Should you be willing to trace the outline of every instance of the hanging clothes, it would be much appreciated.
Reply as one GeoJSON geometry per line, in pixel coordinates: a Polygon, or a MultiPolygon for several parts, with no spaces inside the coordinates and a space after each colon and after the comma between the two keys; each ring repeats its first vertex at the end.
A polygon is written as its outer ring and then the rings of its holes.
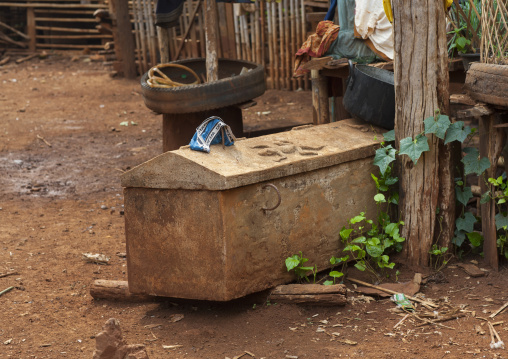
{"type": "Polygon", "coordinates": [[[311,57],[322,57],[336,39],[338,35],[340,27],[331,21],[322,21],[318,23],[315,34],[311,35],[303,44],[296,54],[296,58],[294,68],[294,77],[299,77],[310,71],[303,69],[303,65],[309,61],[311,57]]]}

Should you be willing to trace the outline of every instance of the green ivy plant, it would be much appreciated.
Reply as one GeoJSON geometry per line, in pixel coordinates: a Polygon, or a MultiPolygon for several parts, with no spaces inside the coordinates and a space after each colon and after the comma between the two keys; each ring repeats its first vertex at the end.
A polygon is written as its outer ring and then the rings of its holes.
{"type": "MultiPolygon", "coordinates": [[[[376,152],[374,163],[379,166],[381,173],[389,168],[389,164],[394,161],[396,155],[407,155],[415,165],[424,152],[429,151],[428,140],[428,136],[432,134],[442,140],[446,144],[456,141],[463,143],[475,135],[477,129],[472,129],[461,121],[451,123],[449,117],[440,113],[439,111],[435,111],[434,115],[424,119],[424,131],[414,138],[408,137],[401,140],[398,153],[391,145],[384,146],[386,142],[390,142],[395,140],[394,130],[384,133],[384,142],[381,147],[376,152]]],[[[474,248],[475,245],[480,246],[483,241],[482,235],[474,231],[474,225],[477,221],[476,217],[470,212],[465,212],[465,207],[473,195],[470,187],[465,187],[465,179],[456,179],[456,197],[458,202],[462,204],[461,215],[457,218],[456,223],[455,237],[453,239],[453,243],[459,248],[467,237],[474,248]]],[[[464,176],[474,173],[480,177],[491,166],[490,161],[486,158],[480,158],[478,150],[472,147],[466,147],[462,150],[465,154],[461,161],[464,166],[464,176]]],[[[430,254],[441,255],[442,249],[433,246],[430,254]]],[[[482,201],[488,201],[489,197],[488,192],[482,196],[482,201]]]]}
{"type": "Polygon", "coordinates": [[[307,273],[312,272],[314,279],[314,284],[316,280],[317,270],[317,265],[311,266],[304,266],[305,263],[308,262],[308,258],[303,257],[303,254],[300,250],[299,254],[300,255],[296,254],[285,259],[285,264],[288,272],[293,270],[299,282],[305,279],[308,282],[310,282],[307,273]]]}

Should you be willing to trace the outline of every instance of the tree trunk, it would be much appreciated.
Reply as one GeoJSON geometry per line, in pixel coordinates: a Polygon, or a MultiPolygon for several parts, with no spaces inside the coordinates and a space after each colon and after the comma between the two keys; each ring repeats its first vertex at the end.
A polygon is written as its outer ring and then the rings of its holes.
{"type": "MultiPolygon", "coordinates": [[[[449,82],[445,15],[442,1],[428,0],[410,1],[392,0],[394,19],[394,42],[395,58],[394,64],[396,107],[395,129],[397,146],[402,138],[414,137],[424,132],[424,118],[432,116],[437,108],[445,115],[449,109],[449,82]]],[[[406,240],[404,252],[407,258],[407,264],[413,266],[427,266],[429,261],[429,251],[435,242],[442,244],[450,243],[455,225],[455,201],[453,177],[453,147],[445,146],[435,135],[427,135],[430,151],[423,154],[415,166],[408,156],[399,156],[400,199],[399,206],[401,218],[405,223],[402,233],[406,240]],[[439,214],[435,213],[439,207],[439,214]]]]}

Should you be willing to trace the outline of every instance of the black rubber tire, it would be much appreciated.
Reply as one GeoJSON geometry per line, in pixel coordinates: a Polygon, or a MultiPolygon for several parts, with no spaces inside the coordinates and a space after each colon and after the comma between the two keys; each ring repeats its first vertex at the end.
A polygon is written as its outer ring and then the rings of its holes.
{"type": "MultiPolygon", "coordinates": [[[[246,102],[262,95],[266,91],[264,66],[241,60],[219,59],[219,78],[217,82],[169,88],[151,88],[146,82],[149,73],[144,74],[141,79],[142,92],[146,107],[158,113],[176,114],[198,112],[225,107],[246,102]],[[251,70],[241,75],[238,75],[243,67],[251,70]]],[[[188,59],[173,62],[189,67],[199,75],[206,74],[206,66],[205,59],[188,59]]],[[[170,75],[185,72],[179,69],[167,68],[163,70],[173,81],[184,82],[170,75]]],[[[195,81],[194,77],[189,74],[188,81],[195,81]]]]}

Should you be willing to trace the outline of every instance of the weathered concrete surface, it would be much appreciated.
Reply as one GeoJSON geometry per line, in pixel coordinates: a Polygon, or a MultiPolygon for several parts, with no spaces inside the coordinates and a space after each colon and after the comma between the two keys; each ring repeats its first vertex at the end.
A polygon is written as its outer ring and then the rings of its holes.
{"type": "MultiPolygon", "coordinates": [[[[252,184],[220,191],[129,187],[124,190],[129,288],[131,292],[172,297],[226,301],[294,280],[293,273],[287,273],[284,262],[285,258],[302,251],[310,266],[316,264],[319,271],[329,267],[329,258],[343,247],[339,240],[339,232],[348,219],[364,211],[373,219],[377,213],[373,197],[377,191],[370,175],[375,170],[372,156],[377,145],[373,132],[365,132],[341,123],[347,130],[322,138],[320,143],[329,149],[326,155],[313,155],[324,168],[302,171],[306,167],[318,166],[301,154],[294,163],[289,157],[286,165],[281,165],[268,155],[266,162],[260,162],[258,170],[245,169],[246,164],[241,161],[241,167],[255,179],[243,175],[240,170],[224,169],[210,170],[224,154],[220,146],[213,148],[206,166],[206,170],[215,180],[214,186],[231,186],[230,178],[252,184]],[[273,207],[277,202],[277,195],[273,187],[263,188],[269,182],[277,187],[282,199],[280,206],[272,211],[264,211],[262,207],[273,207]],[[331,147],[353,161],[338,162],[331,151],[331,147]],[[270,173],[271,181],[253,181],[263,177],[270,173]],[[285,175],[290,171],[298,167],[297,174],[285,175]],[[271,166],[279,167],[277,171],[272,172],[271,166]],[[230,177],[219,173],[232,172],[230,177]],[[354,150],[346,148],[353,142],[354,150]]],[[[171,178],[176,169],[168,166],[163,172],[160,166],[158,174],[164,178],[161,182],[154,176],[143,183],[158,184],[175,184],[171,178]]],[[[272,136],[242,141],[245,152],[259,142],[272,136]]],[[[314,141],[315,129],[298,130],[308,142],[314,141]]],[[[153,169],[153,162],[149,161],[134,171],[138,175],[146,174],[144,166],[153,169]]],[[[129,176],[123,184],[143,182],[129,176]]],[[[192,167],[188,165],[188,171],[192,172],[192,167]]],[[[292,149],[286,144],[288,152],[292,149]]]]}
{"type": "Polygon", "coordinates": [[[374,155],[376,141],[374,140],[375,134],[379,139],[386,130],[375,128],[357,120],[349,119],[343,121],[244,140],[238,141],[233,146],[223,149],[221,145],[212,146],[210,154],[191,150],[187,147],[183,147],[178,150],[164,153],[136,167],[122,175],[122,186],[169,189],[193,189],[224,190],[306,172],[374,155]]]}

